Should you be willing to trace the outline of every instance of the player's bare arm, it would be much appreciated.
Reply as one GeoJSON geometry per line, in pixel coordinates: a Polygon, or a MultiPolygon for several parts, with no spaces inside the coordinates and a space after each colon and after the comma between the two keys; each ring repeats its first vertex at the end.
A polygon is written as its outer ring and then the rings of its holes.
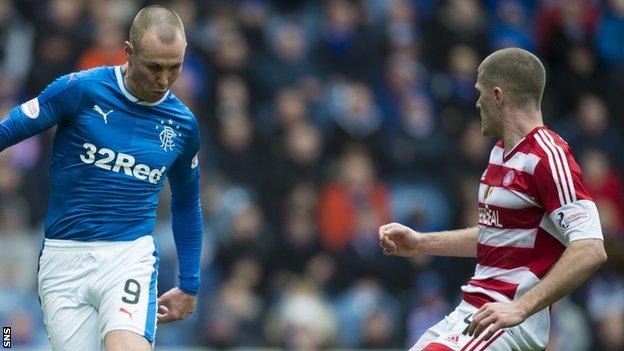
{"type": "Polygon", "coordinates": [[[549,306],[572,291],[590,277],[593,272],[606,262],[607,258],[602,239],[583,239],[571,242],[560,258],[543,280],[517,300],[510,303],[489,303],[482,306],[475,314],[469,328],[469,335],[478,335],[492,325],[485,336],[485,340],[489,339],[495,332],[503,328],[516,326],[535,313],[549,306]]]}
{"type": "Polygon", "coordinates": [[[383,225],[379,229],[379,242],[385,255],[390,255],[406,257],[414,257],[422,255],[466,257],[476,257],[477,237],[477,227],[448,231],[429,233],[420,233],[415,231],[408,227],[398,223],[391,223],[383,225]]]}
{"type": "Polygon", "coordinates": [[[187,317],[193,313],[196,303],[196,296],[185,293],[176,287],[163,294],[158,300],[158,309],[157,320],[159,324],[163,324],[173,322],[187,317]]]}

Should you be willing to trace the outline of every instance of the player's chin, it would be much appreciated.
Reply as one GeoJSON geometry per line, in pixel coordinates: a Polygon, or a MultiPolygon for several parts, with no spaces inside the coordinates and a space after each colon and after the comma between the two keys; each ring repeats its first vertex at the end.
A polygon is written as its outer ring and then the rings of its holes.
{"type": "Polygon", "coordinates": [[[155,102],[159,100],[163,97],[166,92],[166,90],[151,90],[149,94],[149,98],[147,101],[151,103],[151,102],[155,102]]]}

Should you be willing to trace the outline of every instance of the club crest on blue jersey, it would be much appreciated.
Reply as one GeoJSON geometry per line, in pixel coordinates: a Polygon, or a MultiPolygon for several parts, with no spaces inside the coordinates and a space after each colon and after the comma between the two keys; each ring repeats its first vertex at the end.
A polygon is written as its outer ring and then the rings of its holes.
{"type": "Polygon", "coordinates": [[[173,150],[175,144],[175,140],[177,137],[181,137],[181,133],[178,131],[180,128],[179,124],[174,124],[174,120],[170,119],[166,121],[161,119],[161,126],[156,125],[156,130],[160,131],[159,134],[159,138],[161,142],[161,147],[164,151],[168,151],[173,150]]]}

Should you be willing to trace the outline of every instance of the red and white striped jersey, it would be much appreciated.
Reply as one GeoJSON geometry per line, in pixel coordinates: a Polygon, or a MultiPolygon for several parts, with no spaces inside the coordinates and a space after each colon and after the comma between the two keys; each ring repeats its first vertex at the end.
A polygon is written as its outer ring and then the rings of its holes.
{"type": "Polygon", "coordinates": [[[508,302],[514,300],[537,284],[555,263],[571,241],[587,238],[603,238],[597,209],[584,184],[580,168],[576,162],[568,145],[562,138],[543,125],[534,129],[505,156],[503,142],[499,141],[492,150],[487,168],[481,179],[478,194],[479,207],[477,251],[477,264],[474,276],[462,289],[464,300],[478,308],[486,302],[508,302]]]}

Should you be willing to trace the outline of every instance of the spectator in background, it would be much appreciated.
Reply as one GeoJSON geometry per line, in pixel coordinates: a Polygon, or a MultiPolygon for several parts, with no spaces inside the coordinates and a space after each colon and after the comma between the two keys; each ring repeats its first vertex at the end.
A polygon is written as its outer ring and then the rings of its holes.
{"type": "Polygon", "coordinates": [[[37,63],[30,72],[26,88],[27,96],[34,96],[44,87],[55,78],[68,73],[74,71],[79,54],[88,46],[90,36],[92,32],[89,27],[88,18],[83,16],[84,0],[52,0],[44,4],[45,9],[38,20],[42,22],[36,33],[36,46],[34,59],[37,63]]]}
{"type": "Polygon", "coordinates": [[[239,3],[238,14],[243,34],[249,44],[251,49],[254,54],[260,54],[265,50],[267,43],[265,39],[265,27],[271,14],[271,9],[268,1],[260,0],[244,0],[239,3]]]}
{"type": "Polygon", "coordinates": [[[441,174],[446,165],[446,160],[450,152],[445,134],[436,119],[435,110],[431,97],[422,91],[413,90],[405,92],[401,98],[398,108],[398,120],[396,124],[388,127],[384,134],[384,155],[383,159],[388,166],[384,168],[385,174],[414,181],[421,175],[419,170],[423,167],[431,170],[432,174],[441,174]]]}
{"type": "Polygon", "coordinates": [[[556,302],[552,307],[551,319],[552,323],[551,337],[548,345],[547,350],[552,351],[584,351],[589,349],[592,337],[589,326],[589,322],[580,307],[571,301],[570,297],[566,297],[561,300],[556,302]]]}
{"type": "Polygon", "coordinates": [[[0,296],[6,304],[10,304],[10,313],[4,314],[0,310],[0,322],[4,326],[11,326],[11,346],[17,349],[42,347],[48,344],[45,331],[41,324],[37,320],[40,308],[37,298],[32,297],[26,299],[24,295],[12,297],[4,295],[0,290],[0,296]]]}
{"type": "Polygon", "coordinates": [[[272,307],[265,329],[266,337],[272,345],[295,351],[315,350],[335,344],[336,322],[336,317],[329,302],[316,286],[308,281],[294,279],[272,307]]]}
{"type": "MultiPolygon", "coordinates": [[[[607,7],[604,15],[599,25],[598,31],[595,37],[598,55],[602,63],[609,68],[609,74],[606,80],[606,96],[615,116],[622,116],[624,113],[624,99],[621,98],[621,93],[624,89],[624,48],[618,44],[624,42],[624,1],[620,0],[610,0],[606,2],[607,7]]],[[[615,120],[619,124],[620,128],[624,128],[624,119],[620,117],[615,120]]]]}
{"type": "Polygon", "coordinates": [[[492,49],[501,49],[507,47],[519,47],[531,51],[535,49],[531,24],[531,15],[525,4],[522,0],[502,0],[496,2],[493,19],[493,23],[490,27],[490,38],[492,45],[492,49]]]}
{"type": "Polygon", "coordinates": [[[562,128],[562,134],[578,154],[582,154],[587,148],[598,148],[606,152],[611,162],[621,168],[620,171],[624,168],[624,156],[621,151],[624,147],[624,139],[621,133],[615,128],[604,100],[598,96],[588,94],[580,97],[577,103],[574,115],[574,119],[568,119],[562,128]]]}
{"type": "Polygon", "coordinates": [[[422,34],[420,26],[419,28],[420,20],[419,15],[416,8],[413,3],[407,0],[395,0],[390,1],[385,13],[385,24],[383,29],[385,37],[386,50],[391,51],[398,50],[415,51],[420,50],[420,46],[422,41],[422,34]]]}
{"type": "Polygon", "coordinates": [[[446,67],[447,60],[453,47],[461,44],[469,47],[474,50],[478,59],[484,56],[488,49],[489,38],[486,25],[487,23],[485,13],[477,0],[448,0],[437,6],[433,21],[426,28],[425,33],[426,37],[425,48],[435,48],[435,50],[423,50],[426,56],[426,60],[435,70],[444,70],[446,67]]]}
{"type": "Polygon", "coordinates": [[[565,61],[565,54],[566,48],[575,45],[590,45],[599,20],[601,10],[596,1],[574,0],[556,1],[550,3],[546,2],[539,7],[536,16],[536,27],[538,38],[538,42],[545,57],[547,62],[554,66],[562,65],[565,61]]]}
{"type": "Polygon", "coordinates": [[[337,267],[336,277],[338,289],[344,289],[357,279],[372,277],[377,278],[395,292],[404,288],[412,271],[397,260],[387,260],[378,250],[374,234],[379,224],[390,217],[391,210],[390,193],[385,183],[378,177],[369,154],[362,145],[352,145],[344,150],[336,166],[336,175],[320,188],[317,216],[321,247],[335,256],[337,267]],[[392,270],[392,275],[384,274],[392,270]]]}
{"type": "Polygon", "coordinates": [[[26,87],[26,93],[30,96],[36,95],[35,91],[39,88],[44,86],[54,78],[72,71],[74,69],[78,51],[72,41],[72,39],[62,35],[53,33],[48,34],[46,33],[37,41],[35,58],[37,63],[30,72],[26,87]]]}
{"type": "MultiPolygon", "coordinates": [[[[361,147],[351,147],[344,151],[337,166],[339,171],[336,177],[321,188],[319,202],[319,226],[321,241],[323,248],[334,252],[339,252],[345,249],[348,245],[356,243],[359,239],[366,241],[379,225],[390,219],[389,197],[388,189],[377,177],[369,154],[361,147]]],[[[376,251],[377,240],[373,240],[371,248],[376,251]]]]}
{"type": "Polygon", "coordinates": [[[217,167],[229,181],[235,184],[256,188],[259,183],[259,179],[262,174],[259,171],[260,166],[259,151],[259,143],[256,139],[253,123],[249,117],[241,112],[237,111],[232,111],[220,117],[218,146],[217,157],[217,167]]]}
{"type": "Polygon", "coordinates": [[[473,86],[471,91],[469,88],[469,81],[473,82],[476,78],[475,73],[478,57],[476,51],[471,47],[464,45],[458,45],[452,48],[452,52],[445,59],[447,66],[447,71],[438,71],[432,79],[432,92],[439,105],[441,105],[439,119],[441,119],[442,125],[444,132],[452,137],[459,137],[467,126],[467,122],[474,118],[477,119],[473,104],[476,97],[473,86]]]}
{"type": "Polygon", "coordinates": [[[264,300],[257,294],[256,289],[262,278],[262,268],[258,262],[251,258],[240,258],[235,261],[231,267],[228,279],[221,283],[217,290],[206,298],[207,305],[201,318],[205,319],[204,328],[201,332],[202,338],[202,343],[222,348],[259,345],[263,342],[263,324],[261,318],[264,307],[264,300]]]}
{"type": "MultiPolygon", "coordinates": [[[[420,61],[415,53],[409,51],[397,50],[392,50],[388,55],[384,64],[383,81],[376,91],[378,97],[380,108],[384,116],[384,123],[392,127],[400,123],[401,115],[399,110],[402,100],[406,95],[415,94],[420,94],[432,101],[429,90],[429,71],[425,65],[420,61]]],[[[432,127],[426,128],[423,134],[431,131],[432,127]]],[[[433,106],[433,101],[429,102],[433,106]]],[[[432,110],[431,113],[436,112],[432,110]]]]}
{"type": "Polygon", "coordinates": [[[334,81],[328,88],[327,105],[328,112],[334,123],[329,136],[330,151],[337,156],[349,143],[358,143],[366,145],[373,158],[380,160],[383,154],[382,133],[382,115],[375,101],[370,87],[363,82],[341,81],[334,81]]]}
{"type": "Polygon", "coordinates": [[[371,82],[374,75],[374,69],[378,64],[378,44],[376,36],[366,22],[363,8],[356,2],[345,0],[327,0],[324,5],[324,21],[320,38],[316,48],[318,64],[325,76],[340,76],[354,80],[361,80],[365,82],[371,82]]]}
{"type": "MultiPolygon", "coordinates": [[[[483,166],[487,161],[489,155],[488,153],[491,142],[481,134],[480,122],[476,119],[468,121],[460,137],[457,150],[453,154],[454,171],[450,172],[449,178],[459,181],[458,177],[464,179],[468,178],[480,177],[483,171],[483,166]]],[[[470,197],[470,201],[476,200],[475,194],[470,197]]]]}
{"type": "MultiPolygon", "coordinates": [[[[476,71],[479,61],[478,53],[470,46],[462,44],[458,44],[450,47],[446,60],[447,66],[445,70],[437,74],[437,82],[434,91],[438,100],[449,109],[455,109],[460,116],[470,116],[474,111],[474,102],[476,98],[476,93],[473,85],[476,78],[476,71]]],[[[449,133],[456,134],[457,130],[453,130],[453,128],[462,130],[465,125],[465,120],[446,121],[447,126],[454,126],[450,128],[449,133]]]]}
{"type": "Polygon", "coordinates": [[[261,266],[265,266],[270,257],[272,248],[275,239],[265,220],[263,213],[257,203],[251,201],[246,203],[241,203],[228,224],[225,232],[221,233],[221,241],[218,253],[215,262],[223,271],[230,271],[239,258],[249,257],[253,257],[261,266]]]}
{"type": "Polygon", "coordinates": [[[565,49],[565,63],[551,68],[557,72],[553,78],[552,86],[556,92],[556,101],[557,105],[556,109],[561,115],[551,117],[561,119],[572,113],[578,102],[583,96],[592,95],[603,95],[605,91],[604,77],[598,65],[598,61],[594,52],[591,47],[584,44],[570,46],[565,49]]]}
{"type": "Polygon", "coordinates": [[[310,258],[305,267],[303,275],[304,279],[309,281],[316,286],[319,290],[325,294],[332,294],[334,297],[341,289],[341,287],[337,281],[340,277],[337,277],[337,269],[338,269],[336,260],[329,254],[323,251],[321,251],[310,258]]]}
{"type": "Polygon", "coordinates": [[[278,138],[275,138],[269,147],[270,159],[265,175],[263,199],[267,205],[266,210],[273,219],[279,220],[283,215],[281,207],[283,200],[296,184],[302,181],[317,185],[321,180],[323,164],[324,141],[322,135],[316,127],[307,121],[293,121],[278,138]]]}
{"type": "MultiPolygon", "coordinates": [[[[15,90],[17,86],[21,86],[28,72],[31,68],[34,31],[32,24],[24,20],[15,7],[12,0],[0,0],[0,73],[1,71],[0,81],[8,80],[8,89],[15,90]]],[[[6,89],[4,82],[0,82],[2,90],[6,89]]],[[[3,97],[9,95],[6,92],[2,91],[0,94],[3,97]]]]}
{"type": "Polygon", "coordinates": [[[419,274],[415,280],[412,288],[408,293],[408,297],[410,309],[407,318],[407,334],[405,346],[410,347],[415,344],[418,339],[432,325],[443,318],[450,312],[451,306],[444,293],[444,280],[439,274],[434,271],[426,271],[419,274]]]}
{"type": "Polygon", "coordinates": [[[299,274],[303,273],[305,267],[314,255],[321,251],[320,246],[317,227],[314,215],[315,213],[317,197],[316,188],[312,183],[306,182],[299,182],[292,189],[288,196],[283,203],[282,210],[281,230],[278,235],[281,239],[276,242],[275,253],[272,257],[272,265],[271,270],[279,273],[283,271],[287,271],[299,274]]]}
{"type": "Polygon", "coordinates": [[[233,74],[223,74],[218,77],[214,86],[215,90],[214,115],[218,123],[223,118],[225,118],[232,114],[245,114],[249,113],[251,106],[251,99],[249,93],[249,85],[241,75],[233,74]]]}
{"type": "Polygon", "coordinates": [[[324,133],[328,123],[312,113],[308,101],[305,90],[295,86],[289,86],[278,90],[270,102],[263,104],[258,113],[258,127],[262,137],[268,140],[282,136],[289,127],[301,122],[311,122],[324,133]]]}
{"type": "MultiPolygon", "coordinates": [[[[610,160],[604,152],[597,149],[589,149],[580,155],[580,164],[582,165],[584,177],[588,189],[598,204],[599,210],[603,207],[605,212],[613,211],[612,217],[614,221],[612,229],[608,231],[616,240],[620,240],[624,239],[624,184],[621,173],[615,168],[611,164],[610,160]],[[605,207],[611,207],[610,211],[605,207]]],[[[608,220],[607,223],[612,223],[608,220]]]]}
{"type": "Polygon", "coordinates": [[[448,142],[438,120],[437,111],[433,97],[429,90],[428,81],[428,70],[412,55],[406,52],[397,50],[389,54],[385,66],[384,82],[377,92],[380,109],[383,114],[384,123],[383,132],[383,176],[404,178],[417,176],[419,172],[418,168],[423,167],[440,171],[440,165],[443,161],[448,142]]]}
{"type": "Polygon", "coordinates": [[[123,41],[125,34],[120,24],[112,22],[101,22],[96,24],[95,33],[95,43],[79,56],[77,70],[84,70],[100,66],[110,66],[123,64],[126,60],[122,48],[117,44],[123,41]]]}
{"type": "MultiPolygon", "coordinates": [[[[202,51],[202,55],[206,56],[208,64],[207,68],[214,83],[210,86],[208,102],[204,107],[209,116],[218,116],[224,113],[224,108],[241,108],[247,113],[252,103],[251,98],[247,93],[250,85],[249,58],[250,53],[248,44],[242,35],[236,23],[231,18],[223,16],[217,16],[210,19],[209,24],[202,28],[198,28],[199,33],[196,39],[199,47],[202,51]],[[234,86],[230,83],[233,77],[241,81],[234,86]],[[221,82],[225,76],[227,84],[221,82]],[[223,102],[231,102],[224,106],[223,102]]],[[[216,131],[218,118],[210,118],[205,121],[211,131],[216,131]]]]}
{"type": "Polygon", "coordinates": [[[620,0],[608,0],[606,3],[607,7],[605,12],[598,25],[598,29],[596,36],[597,51],[601,60],[608,66],[622,68],[624,65],[624,49],[618,44],[624,42],[624,1],[620,0]]]}
{"type": "MultiPolygon", "coordinates": [[[[204,119],[200,121],[200,126],[207,126],[212,119],[212,113],[203,102],[208,99],[209,89],[213,83],[207,69],[207,59],[203,57],[198,49],[197,36],[199,30],[197,25],[200,5],[195,1],[179,0],[173,0],[170,5],[175,11],[179,13],[186,29],[188,46],[185,55],[184,69],[173,87],[174,93],[191,108],[192,111],[196,111],[198,118],[204,119]]],[[[210,135],[208,132],[203,135],[210,135]]]]}
{"type": "Polygon", "coordinates": [[[301,25],[291,21],[276,21],[268,30],[268,50],[255,59],[252,71],[254,87],[260,94],[258,98],[262,100],[269,100],[275,93],[281,89],[302,84],[304,79],[312,77],[317,74],[314,64],[308,52],[306,39],[301,25]]]}
{"type": "Polygon", "coordinates": [[[388,292],[384,290],[378,281],[371,279],[361,279],[354,282],[341,295],[336,298],[335,303],[337,315],[340,344],[354,348],[362,347],[367,348],[378,348],[382,346],[396,345],[398,335],[396,325],[400,316],[400,309],[397,303],[388,292]]]}
{"type": "Polygon", "coordinates": [[[590,281],[588,290],[587,303],[589,315],[595,327],[597,349],[608,351],[612,351],[621,350],[624,346],[624,276],[622,273],[621,259],[623,247],[620,240],[619,251],[620,258],[614,262],[621,264],[619,267],[610,262],[590,281]]]}
{"type": "Polygon", "coordinates": [[[230,73],[231,74],[239,74],[247,79],[249,75],[248,69],[249,55],[249,46],[237,27],[233,23],[229,24],[225,21],[220,27],[217,23],[215,30],[215,39],[212,57],[213,69],[217,77],[222,74],[230,73]]]}

